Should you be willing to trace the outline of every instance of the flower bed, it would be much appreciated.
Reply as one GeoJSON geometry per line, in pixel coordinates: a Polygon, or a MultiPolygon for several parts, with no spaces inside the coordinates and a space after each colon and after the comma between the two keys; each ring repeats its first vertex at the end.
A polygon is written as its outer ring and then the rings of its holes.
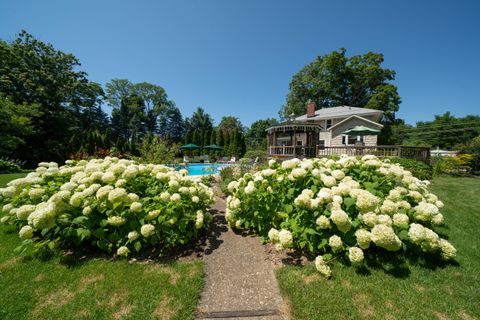
{"type": "Polygon", "coordinates": [[[411,250],[421,253],[437,254],[445,260],[453,259],[456,253],[455,249],[447,240],[440,238],[433,228],[437,225],[443,224],[443,216],[439,211],[444,204],[433,194],[428,191],[429,182],[419,180],[400,166],[369,155],[360,159],[353,157],[343,157],[336,161],[331,159],[286,160],[280,164],[273,160],[269,161],[269,168],[252,174],[246,174],[240,179],[229,184],[228,189],[231,194],[228,198],[226,216],[230,226],[238,228],[252,228],[265,238],[276,244],[278,249],[291,247],[322,255],[318,256],[315,262],[318,270],[327,277],[332,273],[327,262],[335,257],[345,257],[353,264],[361,264],[367,251],[374,247],[389,251],[411,250]]]}
{"type": "Polygon", "coordinates": [[[161,165],[141,164],[128,160],[107,157],[88,161],[67,161],[66,165],[60,167],[55,163],[40,163],[35,172],[29,173],[26,177],[9,182],[6,188],[0,189],[3,216],[0,222],[15,225],[19,228],[19,235],[24,241],[24,245],[35,243],[36,248],[72,247],[87,244],[106,252],[115,252],[119,255],[127,256],[131,251],[138,251],[154,245],[166,249],[181,245],[196,237],[200,229],[205,228],[210,220],[207,208],[213,201],[213,192],[206,186],[185,177],[186,171],[178,172],[161,165]]]}

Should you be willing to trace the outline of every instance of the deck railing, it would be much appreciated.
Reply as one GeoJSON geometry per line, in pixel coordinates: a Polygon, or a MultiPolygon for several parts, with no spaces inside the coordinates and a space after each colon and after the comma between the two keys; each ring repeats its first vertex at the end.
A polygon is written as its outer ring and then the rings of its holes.
{"type": "Polygon", "coordinates": [[[375,155],[379,157],[392,157],[409,158],[424,161],[430,161],[430,149],[425,147],[402,146],[390,145],[380,145],[378,146],[352,146],[330,147],[319,146],[315,147],[274,146],[267,147],[269,156],[284,157],[311,157],[318,156],[341,155],[356,156],[371,155],[375,155]]]}

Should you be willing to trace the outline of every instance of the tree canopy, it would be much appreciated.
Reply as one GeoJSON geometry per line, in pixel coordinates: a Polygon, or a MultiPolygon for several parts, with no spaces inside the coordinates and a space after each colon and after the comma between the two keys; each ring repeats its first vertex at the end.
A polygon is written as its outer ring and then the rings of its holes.
{"type": "Polygon", "coordinates": [[[308,100],[313,100],[318,108],[326,108],[338,106],[349,106],[382,110],[384,114],[383,123],[392,123],[395,118],[395,112],[399,110],[400,98],[397,92],[397,87],[391,83],[395,78],[395,71],[381,66],[384,61],[383,54],[371,52],[361,55],[357,55],[350,57],[346,57],[346,50],[342,48],[338,51],[318,57],[312,62],[303,67],[292,79],[289,86],[290,90],[287,96],[286,103],[281,109],[279,113],[282,118],[286,118],[291,114],[300,115],[305,113],[308,100]]]}

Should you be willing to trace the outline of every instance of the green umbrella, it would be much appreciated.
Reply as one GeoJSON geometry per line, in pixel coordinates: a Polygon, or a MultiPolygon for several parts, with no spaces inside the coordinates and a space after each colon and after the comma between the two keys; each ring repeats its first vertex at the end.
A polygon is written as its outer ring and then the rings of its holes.
{"type": "Polygon", "coordinates": [[[353,136],[359,136],[374,135],[378,135],[380,134],[380,130],[378,130],[363,126],[356,126],[354,127],[349,129],[341,133],[343,134],[353,136]]]}
{"type": "Polygon", "coordinates": [[[201,147],[195,144],[191,143],[184,145],[180,147],[181,149],[188,150],[196,150],[201,148],[201,147]]]}
{"type": "Polygon", "coordinates": [[[222,150],[223,148],[215,144],[210,144],[212,145],[208,145],[204,147],[203,148],[203,149],[214,150],[222,150]]]}

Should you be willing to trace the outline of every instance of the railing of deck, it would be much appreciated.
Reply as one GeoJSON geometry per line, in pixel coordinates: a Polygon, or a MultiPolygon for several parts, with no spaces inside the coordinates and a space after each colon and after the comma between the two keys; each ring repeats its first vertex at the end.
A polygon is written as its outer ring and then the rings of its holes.
{"type": "Polygon", "coordinates": [[[425,161],[429,161],[430,157],[430,149],[425,147],[402,146],[388,145],[381,145],[377,146],[352,146],[330,147],[319,146],[315,147],[274,146],[267,147],[269,156],[286,157],[298,157],[304,156],[309,157],[320,156],[339,155],[360,156],[372,154],[381,157],[393,157],[410,158],[425,161]]]}
{"type": "Polygon", "coordinates": [[[317,147],[317,156],[340,155],[347,154],[345,155],[353,156],[374,155],[380,157],[393,157],[408,158],[426,161],[430,160],[430,149],[425,147],[402,146],[390,145],[381,145],[377,146],[354,146],[332,147],[317,147]]]}

